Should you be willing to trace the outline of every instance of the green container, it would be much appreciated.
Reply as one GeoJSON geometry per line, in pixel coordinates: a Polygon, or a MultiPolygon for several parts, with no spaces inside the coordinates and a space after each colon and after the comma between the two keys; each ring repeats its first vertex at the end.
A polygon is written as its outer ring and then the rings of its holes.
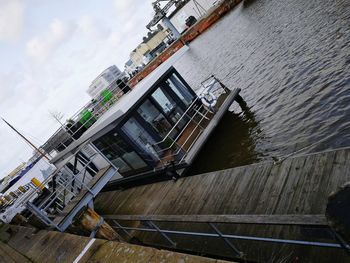
{"type": "Polygon", "coordinates": [[[79,122],[86,128],[88,129],[90,127],[96,122],[96,118],[93,116],[92,112],[88,110],[84,110],[81,114],[81,117],[79,122]]]}
{"type": "Polygon", "coordinates": [[[102,94],[100,94],[103,99],[103,102],[106,103],[110,101],[112,99],[113,95],[111,91],[107,89],[104,90],[100,93],[102,94]]]}

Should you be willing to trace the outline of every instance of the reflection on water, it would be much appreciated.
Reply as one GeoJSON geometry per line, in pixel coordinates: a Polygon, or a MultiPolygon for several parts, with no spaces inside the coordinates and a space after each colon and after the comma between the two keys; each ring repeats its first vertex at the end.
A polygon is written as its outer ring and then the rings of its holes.
{"type": "Polygon", "coordinates": [[[263,157],[262,153],[256,152],[256,142],[261,135],[261,131],[253,113],[251,112],[249,108],[246,108],[244,112],[239,114],[232,112],[228,112],[223,116],[222,120],[216,128],[210,138],[202,149],[198,157],[188,172],[189,175],[208,172],[209,171],[226,169],[227,168],[249,164],[256,162],[263,157]]]}
{"type": "Polygon", "coordinates": [[[329,1],[319,0],[298,1],[292,0],[252,0],[240,5],[202,35],[190,44],[190,50],[174,65],[192,87],[199,87],[201,81],[213,73],[230,88],[242,88],[241,94],[251,108],[256,120],[257,127],[251,127],[250,119],[243,115],[227,115],[201,153],[195,167],[205,166],[207,171],[252,163],[262,159],[287,155],[300,150],[305,153],[350,146],[350,0],[329,1]]]}

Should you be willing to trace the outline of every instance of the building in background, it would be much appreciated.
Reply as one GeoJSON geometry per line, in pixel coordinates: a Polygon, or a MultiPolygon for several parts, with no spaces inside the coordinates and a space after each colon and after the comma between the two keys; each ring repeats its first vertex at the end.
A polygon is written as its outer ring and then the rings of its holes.
{"type": "Polygon", "coordinates": [[[184,32],[188,27],[186,23],[189,19],[194,17],[197,21],[198,20],[208,13],[208,11],[220,1],[216,0],[191,0],[186,3],[182,5],[180,5],[167,17],[169,18],[171,22],[180,33],[184,32]]]}
{"type": "Polygon", "coordinates": [[[143,42],[136,47],[130,54],[130,59],[134,65],[136,69],[143,66],[147,64],[158,55],[165,50],[168,45],[174,40],[169,29],[165,29],[159,24],[157,31],[149,32],[146,37],[143,38],[143,42]]]}
{"type": "Polygon", "coordinates": [[[129,77],[133,76],[137,68],[134,64],[130,58],[125,64],[124,67],[124,71],[129,77]]]}
{"type": "Polygon", "coordinates": [[[87,91],[87,92],[91,98],[94,98],[100,95],[102,91],[106,90],[113,83],[124,78],[125,77],[124,73],[119,70],[117,66],[113,65],[108,68],[101,73],[97,78],[95,78],[89,87],[87,91]]]}

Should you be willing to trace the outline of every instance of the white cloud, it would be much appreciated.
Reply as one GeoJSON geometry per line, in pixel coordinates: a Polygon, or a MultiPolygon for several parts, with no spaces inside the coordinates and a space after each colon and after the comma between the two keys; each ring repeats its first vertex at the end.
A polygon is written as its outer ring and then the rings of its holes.
{"type": "Polygon", "coordinates": [[[84,16],[79,19],[77,23],[78,25],[78,31],[84,35],[95,40],[99,40],[105,38],[110,34],[111,30],[102,23],[101,23],[94,18],[90,16],[84,16]]]}
{"type": "MultiPolygon", "coordinates": [[[[91,81],[103,70],[114,63],[122,69],[124,63],[128,58],[130,51],[142,41],[142,37],[146,32],[145,24],[152,18],[151,0],[118,0],[119,4],[111,2],[108,9],[85,9],[78,15],[74,14],[69,16],[51,9],[51,4],[44,5],[49,11],[42,16],[28,16],[28,24],[33,25],[24,29],[23,36],[33,36],[28,39],[22,39],[27,56],[19,56],[19,60],[15,62],[10,59],[8,63],[3,59],[4,72],[0,72],[0,113],[18,128],[27,132],[43,141],[49,137],[59,125],[48,114],[49,109],[63,112],[66,119],[90,100],[85,91],[91,81]],[[36,26],[46,24],[47,28],[40,32],[41,26],[36,26]],[[46,63],[34,63],[38,61],[46,63]],[[60,19],[52,19],[56,17],[60,19]]],[[[16,166],[20,160],[28,158],[32,150],[0,122],[0,152],[9,152],[0,156],[0,179],[4,172],[16,166]]],[[[38,4],[25,6],[28,11],[38,10],[39,3],[46,1],[34,1],[38,4]]],[[[11,58],[12,54],[6,53],[6,49],[2,49],[1,52],[11,58]]],[[[14,54],[22,51],[15,47],[14,54]]],[[[80,6],[85,6],[83,0],[80,6]]]]}
{"type": "Polygon", "coordinates": [[[70,24],[65,23],[58,19],[54,19],[50,25],[49,31],[45,34],[41,36],[36,36],[30,39],[27,43],[26,48],[26,52],[28,56],[32,57],[38,61],[43,62],[55,52],[59,47],[61,45],[69,38],[74,30],[74,26],[70,24]]]}
{"type": "MultiPolygon", "coordinates": [[[[114,3],[115,3],[117,18],[119,18],[125,23],[135,20],[135,18],[143,19],[147,19],[149,17],[154,13],[152,7],[152,2],[154,2],[154,0],[146,0],[141,1],[137,0],[115,0],[114,3]]],[[[141,24],[138,26],[145,26],[145,24],[141,24]]]]}
{"type": "Polygon", "coordinates": [[[123,13],[127,11],[127,10],[131,8],[132,10],[132,6],[135,1],[136,0],[115,0],[114,3],[116,8],[118,12],[123,13]]]}
{"type": "Polygon", "coordinates": [[[8,41],[12,41],[18,39],[22,32],[23,27],[24,15],[24,4],[17,0],[0,0],[0,40],[8,41]]]}

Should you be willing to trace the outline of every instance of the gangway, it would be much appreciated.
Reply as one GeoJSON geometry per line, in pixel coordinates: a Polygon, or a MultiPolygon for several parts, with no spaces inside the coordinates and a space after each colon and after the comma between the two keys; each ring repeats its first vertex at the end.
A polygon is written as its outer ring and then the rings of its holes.
{"type": "Polygon", "coordinates": [[[94,198],[111,179],[114,176],[120,176],[118,172],[118,168],[105,157],[91,144],[87,142],[80,147],[76,153],[67,160],[47,179],[39,186],[31,190],[31,193],[22,201],[30,212],[38,218],[47,226],[63,232],[71,225],[75,216],[87,205],[91,206],[94,198]],[[87,156],[81,152],[89,146],[91,155],[87,156]]]}

